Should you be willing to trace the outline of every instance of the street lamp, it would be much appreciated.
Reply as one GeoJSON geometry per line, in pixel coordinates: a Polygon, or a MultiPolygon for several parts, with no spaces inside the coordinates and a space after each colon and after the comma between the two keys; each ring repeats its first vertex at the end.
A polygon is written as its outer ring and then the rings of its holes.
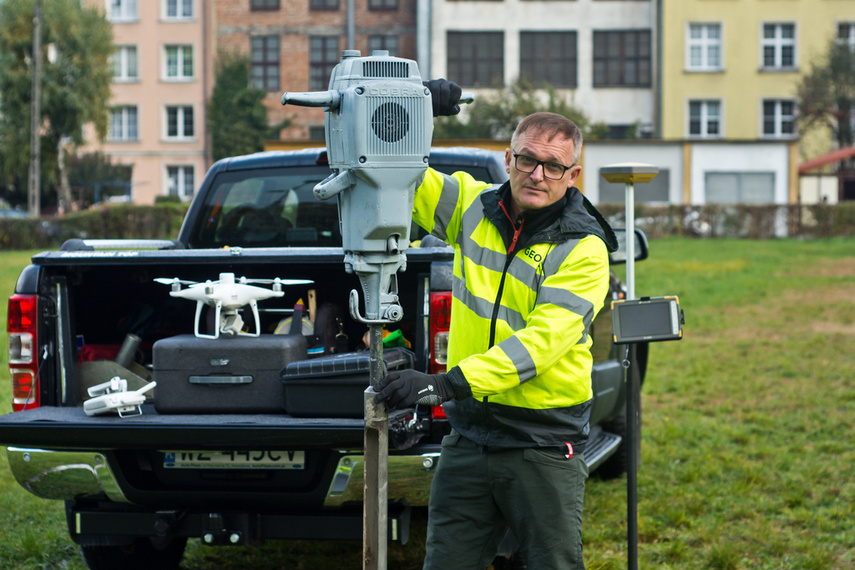
{"type": "Polygon", "coordinates": [[[41,0],[36,0],[34,8],[33,27],[33,36],[31,102],[30,160],[28,186],[28,208],[31,216],[35,218],[40,217],[40,175],[41,151],[40,147],[41,141],[39,129],[41,122],[40,95],[41,71],[41,0]]]}

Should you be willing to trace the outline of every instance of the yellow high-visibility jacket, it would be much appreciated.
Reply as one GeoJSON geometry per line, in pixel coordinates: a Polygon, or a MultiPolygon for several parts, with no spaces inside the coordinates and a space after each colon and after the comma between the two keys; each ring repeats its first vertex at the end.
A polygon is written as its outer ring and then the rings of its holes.
{"type": "Polygon", "coordinates": [[[415,196],[413,219],[428,232],[452,245],[455,251],[453,266],[453,294],[448,357],[449,376],[455,388],[455,399],[443,405],[452,427],[464,436],[489,449],[524,447],[563,447],[566,441],[581,450],[587,437],[592,395],[589,327],[607,296],[609,277],[608,251],[618,248],[615,236],[609,225],[577,188],[569,188],[562,201],[541,210],[524,212],[517,221],[509,219],[510,189],[508,182],[496,189],[460,171],[451,176],[429,169],[415,196]]]}

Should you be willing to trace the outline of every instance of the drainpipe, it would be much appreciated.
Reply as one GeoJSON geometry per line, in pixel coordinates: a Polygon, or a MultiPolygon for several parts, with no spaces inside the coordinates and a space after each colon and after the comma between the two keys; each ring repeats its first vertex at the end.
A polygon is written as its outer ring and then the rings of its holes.
{"type": "Polygon", "coordinates": [[[655,46],[656,68],[654,99],[654,137],[660,139],[663,137],[662,130],[662,119],[663,75],[663,41],[662,37],[663,31],[662,6],[663,0],[657,0],[655,6],[656,43],[655,46]]]}
{"type": "Polygon", "coordinates": [[[200,4],[202,27],[202,108],[203,125],[201,125],[203,134],[203,160],[205,165],[205,169],[209,168],[211,164],[211,150],[210,135],[208,123],[208,90],[209,72],[208,68],[210,43],[209,40],[209,17],[208,10],[210,6],[208,0],[203,0],[200,4]]]}
{"type": "Polygon", "coordinates": [[[347,49],[352,50],[356,49],[355,46],[355,13],[354,15],[355,7],[355,0],[347,0],[347,49]]]}
{"type": "Polygon", "coordinates": [[[416,37],[417,51],[416,57],[421,77],[426,78],[432,78],[431,69],[431,50],[430,52],[431,40],[430,36],[431,30],[431,4],[432,0],[418,0],[417,5],[416,37]]]}

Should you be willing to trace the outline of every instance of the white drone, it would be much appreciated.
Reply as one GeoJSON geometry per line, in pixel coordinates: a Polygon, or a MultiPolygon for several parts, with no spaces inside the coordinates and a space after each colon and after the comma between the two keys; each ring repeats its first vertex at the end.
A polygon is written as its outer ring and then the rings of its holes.
{"type": "Polygon", "coordinates": [[[257,302],[269,298],[283,296],[282,285],[290,285],[311,284],[313,280],[303,279],[249,279],[242,277],[236,282],[234,273],[220,273],[217,281],[194,282],[181,280],[177,278],[157,278],[153,281],[172,286],[170,296],[197,301],[194,331],[195,337],[217,339],[221,333],[233,336],[260,336],[260,321],[257,302]],[[214,321],[219,324],[213,335],[199,333],[202,308],[205,304],[215,309],[214,321]],[[253,333],[242,332],[244,321],[238,313],[239,309],[248,304],[251,308],[255,322],[255,329],[253,333]],[[272,284],[272,289],[255,286],[249,283],[272,284]],[[182,285],[189,285],[183,289],[182,285]]]}

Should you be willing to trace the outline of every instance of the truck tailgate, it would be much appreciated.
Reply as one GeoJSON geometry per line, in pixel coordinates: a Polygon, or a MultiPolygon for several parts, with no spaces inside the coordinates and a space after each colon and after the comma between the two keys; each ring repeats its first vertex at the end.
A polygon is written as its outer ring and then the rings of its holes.
{"type": "Polygon", "coordinates": [[[245,414],[239,415],[158,415],[151,404],[142,405],[143,415],[121,418],[117,416],[87,416],[81,407],[59,407],[47,406],[0,416],[0,445],[43,447],[54,449],[196,449],[200,450],[219,449],[280,448],[298,446],[302,448],[362,448],[365,422],[361,419],[296,418],[286,415],[245,414]]]}

